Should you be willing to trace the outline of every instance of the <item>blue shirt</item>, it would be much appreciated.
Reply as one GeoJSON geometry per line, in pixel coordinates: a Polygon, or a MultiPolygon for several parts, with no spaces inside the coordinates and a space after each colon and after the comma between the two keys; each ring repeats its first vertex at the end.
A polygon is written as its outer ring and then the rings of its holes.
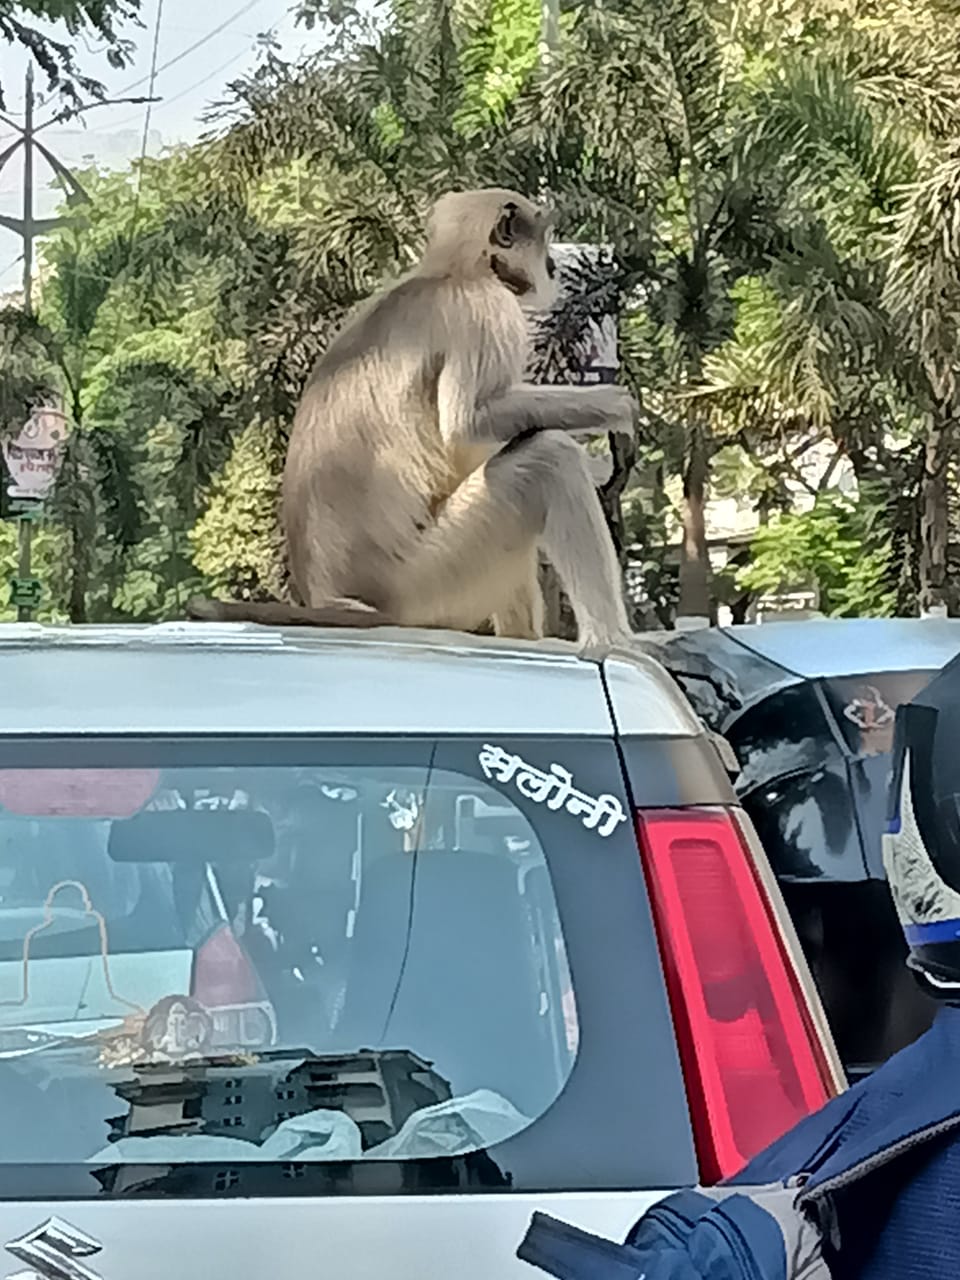
{"type": "Polygon", "coordinates": [[[960,1280],[960,1125],[938,1137],[929,1135],[942,1125],[960,1121],[960,1007],[943,1006],[930,1030],[868,1077],[798,1125],[731,1180],[733,1185],[761,1185],[804,1172],[810,1174],[805,1190],[815,1196],[817,1186],[852,1174],[878,1154],[918,1142],[873,1173],[862,1174],[848,1189],[833,1192],[840,1241],[837,1255],[826,1255],[835,1280],[960,1280]]]}
{"type": "Polygon", "coordinates": [[[960,1134],[954,1132],[928,1143],[858,1183],[836,1197],[841,1236],[839,1254],[827,1256],[835,1280],[956,1280],[960,1275],[960,1134]]]}

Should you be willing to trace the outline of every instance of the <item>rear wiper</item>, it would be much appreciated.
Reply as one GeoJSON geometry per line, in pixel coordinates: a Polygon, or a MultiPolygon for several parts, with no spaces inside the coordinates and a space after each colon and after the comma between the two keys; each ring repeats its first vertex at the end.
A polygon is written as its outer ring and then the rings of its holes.
{"type": "MultiPolygon", "coordinates": [[[[729,711],[739,710],[744,704],[731,679],[722,672],[706,667],[682,666],[672,661],[667,661],[663,663],[671,676],[679,683],[686,681],[697,681],[707,685],[712,689],[723,706],[729,711]]],[[[720,723],[708,727],[719,730],[720,723]]],[[[700,719],[706,718],[701,714],[700,719]]]]}

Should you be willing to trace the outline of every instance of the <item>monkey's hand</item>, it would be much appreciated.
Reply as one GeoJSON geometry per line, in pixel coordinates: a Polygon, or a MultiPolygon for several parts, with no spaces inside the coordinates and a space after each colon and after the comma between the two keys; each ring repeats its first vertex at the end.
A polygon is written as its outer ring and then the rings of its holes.
{"type": "Polygon", "coordinates": [[[630,392],[623,386],[608,384],[583,388],[570,388],[570,407],[564,426],[568,433],[578,436],[589,436],[614,434],[632,439],[636,436],[639,413],[638,404],[630,392]]]}
{"type": "MultiPolygon", "coordinates": [[[[588,433],[593,434],[598,431],[620,435],[632,439],[636,436],[639,414],[639,406],[635,398],[626,387],[614,384],[581,389],[595,401],[596,411],[606,416],[601,428],[590,428],[588,433]]],[[[576,434],[587,433],[586,428],[571,427],[576,434]]]]}
{"type": "Polygon", "coordinates": [[[599,435],[610,433],[634,435],[638,406],[627,389],[616,385],[580,387],[520,384],[484,406],[477,416],[477,436],[505,442],[524,432],[552,429],[575,434],[599,435]]]}

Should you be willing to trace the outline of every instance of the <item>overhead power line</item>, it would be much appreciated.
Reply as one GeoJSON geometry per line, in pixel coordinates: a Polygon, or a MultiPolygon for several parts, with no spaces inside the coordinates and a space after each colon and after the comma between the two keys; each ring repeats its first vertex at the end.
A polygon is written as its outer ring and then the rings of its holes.
{"type": "Polygon", "coordinates": [[[169,60],[153,69],[151,74],[140,78],[119,92],[124,94],[150,81],[207,43],[263,0],[248,0],[244,5],[199,39],[179,52],[169,60]]]}

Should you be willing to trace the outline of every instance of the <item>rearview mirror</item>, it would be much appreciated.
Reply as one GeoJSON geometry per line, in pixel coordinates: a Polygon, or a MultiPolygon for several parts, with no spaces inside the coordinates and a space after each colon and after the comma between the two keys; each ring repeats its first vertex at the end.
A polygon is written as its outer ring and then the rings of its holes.
{"type": "Polygon", "coordinates": [[[271,858],[276,847],[272,822],[266,813],[248,810],[190,810],[174,809],[142,812],[128,819],[114,821],[111,826],[108,847],[109,857],[118,862],[141,863],[153,862],[203,864],[254,863],[271,858]]]}

